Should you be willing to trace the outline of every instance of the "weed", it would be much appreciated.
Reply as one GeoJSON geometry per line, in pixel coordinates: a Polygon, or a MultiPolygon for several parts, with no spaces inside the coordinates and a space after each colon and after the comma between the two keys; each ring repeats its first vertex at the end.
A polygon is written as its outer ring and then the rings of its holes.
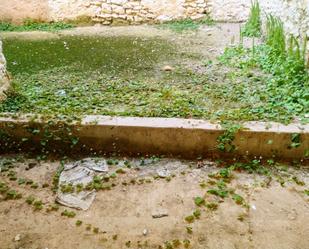
{"type": "Polygon", "coordinates": [[[29,19],[25,19],[22,25],[14,25],[8,22],[0,22],[0,31],[19,31],[17,32],[24,31],[31,31],[35,30],[46,31],[56,31],[66,29],[73,28],[74,26],[75,25],[61,22],[52,22],[50,23],[42,22],[38,20],[29,19]]]}
{"type": "Polygon", "coordinates": [[[59,210],[59,205],[55,204],[52,204],[48,205],[48,207],[46,209],[47,212],[51,212],[54,211],[54,212],[59,210]]]}
{"type": "Polygon", "coordinates": [[[195,216],[194,215],[190,215],[185,217],[185,221],[189,223],[193,223],[195,219],[195,216]]]}
{"type": "Polygon", "coordinates": [[[127,248],[128,246],[128,248],[131,247],[131,241],[127,241],[125,244],[127,248]]]}
{"type": "Polygon", "coordinates": [[[0,194],[5,194],[9,189],[9,188],[6,183],[0,181],[0,194]]]}
{"type": "Polygon", "coordinates": [[[244,198],[241,196],[237,194],[233,194],[232,197],[232,198],[235,202],[236,204],[241,205],[244,203],[244,198]]]}
{"type": "Polygon", "coordinates": [[[81,183],[80,183],[76,185],[76,192],[79,193],[82,191],[83,191],[84,187],[85,186],[81,183]]]}
{"type": "Polygon", "coordinates": [[[186,229],[187,233],[189,234],[193,234],[193,230],[192,227],[187,226],[186,229]]]}
{"type": "Polygon", "coordinates": [[[35,199],[35,197],[31,195],[27,197],[26,202],[27,204],[32,205],[34,203],[35,199]]]}
{"type": "Polygon", "coordinates": [[[296,184],[300,186],[304,186],[305,184],[305,182],[300,180],[299,180],[297,176],[293,176],[292,179],[296,184]]]}
{"type": "Polygon", "coordinates": [[[73,193],[75,189],[72,183],[68,183],[70,184],[61,184],[60,189],[62,193],[73,193]]]}
{"type": "Polygon", "coordinates": [[[172,240],[172,242],[173,248],[177,248],[181,245],[181,241],[177,239],[176,239],[172,240]]]}
{"type": "Polygon", "coordinates": [[[17,182],[19,184],[17,185],[22,185],[26,183],[26,180],[23,178],[19,178],[17,182]]]}
{"type": "Polygon", "coordinates": [[[205,202],[204,198],[200,197],[196,197],[195,196],[194,201],[197,206],[201,206],[205,204],[205,202]]]}
{"type": "Polygon", "coordinates": [[[260,37],[261,35],[261,12],[259,4],[260,3],[256,0],[253,1],[251,5],[250,14],[249,18],[241,32],[243,36],[254,37],[260,37]]]}
{"type": "Polygon", "coordinates": [[[116,234],[112,236],[113,241],[114,240],[117,240],[118,239],[118,235],[116,234]]]}
{"type": "Polygon", "coordinates": [[[204,181],[203,181],[199,183],[200,187],[202,188],[206,188],[207,186],[206,182],[204,181]]]}
{"type": "Polygon", "coordinates": [[[188,239],[185,239],[183,242],[184,249],[185,248],[189,248],[191,243],[188,239]]]}
{"type": "Polygon", "coordinates": [[[201,215],[201,211],[198,209],[197,209],[193,212],[193,216],[197,219],[199,219],[201,215]]]}
{"type": "Polygon", "coordinates": [[[125,174],[126,173],[125,169],[121,168],[118,168],[116,171],[117,174],[125,174]]]}
{"type": "Polygon", "coordinates": [[[53,182],[52,180],[53,185],[52,188],[53,192],[57,192],[58,188],[59,180],[61,174],[64,169],[64,163],[62,160],[60,163],[60,166],[58,167],[56,172],[54,176],[53,177],[53,182]]]}
{"type": "Polygon", "coordinates": [[[223,134],[218,137],[217,140],[218,144],[217,147],[220,151],[227,152],[232,152],[236,150],[236,146],[233,143],[233,142],[235,138],[235,133],[239,132],[240,126],[241,125],[237,125],[229,123],[223,123],[222,125],[225,130],[223,134]]]}
{"type": "Polygon", "coordinates": [[[206,25],[210,26],[214,25],[214,21],[210,18],[208,17],[204,18],[205,19],[195,21],[190,18],[179,20],[175,20],[167,22],[161,25],[161,27],[168,28],[176,32],[182,32],[190,30],[193,31],[199,29],[201,25],[206,25]]]}
{"type": "Polygon", "coordinates": [[[309,196],[309,190],[304,190],[304,194],[308,196],[309,196]]]}
{"type": "Polygon", "coordinates": [[[92,226],[90,225],[92,224],[87,224],[86,226],[86,230],[89,231],[90,231],[92,226]]]}
{"type": "Polygon", "coordinates": [[[298,148],[301,144],[301,137],[299,133],[295,133],[291,135],[291,145],[290,143],[289,148],[298,148]]]}
{"type": "Polygon", "coordinates": [[[15,190],[8,190],[5,195],[5,198],[3,199],[8,200],[13,200],[20,199],[22,198],[22,194],[18,192],[15,190]]]}
{"type": "Polygon", "coordinates": [[[207,192],[210,194],[218,196],[222,198],[224,198],[228,196],[228,191],[219,189],[209,189],[207,192]]]}
{"type": "Polygon", "coordinates": [[[39,187],[38,183],[32,183],[30,187],[34,189],[37,189],[39,187]]]}
{"type": "Polygon", "coordinates": [[[81,220],[77,220],[75,224],[77,225],[75,226],[81,226],[83,222],[81,220]]]}
{"type": "Polygon", "coordinates": [[[34,210],[37,211],[44,209],[43,208],[43,202],[40,200],[35,200],[33,203],[34,210]]]}
{"type": "Polygon", "coordinates": [[[213,211],[218,209],[218,204],[213,202],[209,202],[211,203],[207,203],[206,206],[208,209],[213,211]]]}
{"type": "Polygon", "coordinates": [[[94,233],[97,234],[99,233],[99,228],[98,227],[94,227],[93,230],[94,233]]]}
{"type": "Polygon", "coordinates": [[[73,211],[64,210],[61,214],[61,216],[65,216],[69,218],[74,218],[76,215],[77,214],[73,211]]]}

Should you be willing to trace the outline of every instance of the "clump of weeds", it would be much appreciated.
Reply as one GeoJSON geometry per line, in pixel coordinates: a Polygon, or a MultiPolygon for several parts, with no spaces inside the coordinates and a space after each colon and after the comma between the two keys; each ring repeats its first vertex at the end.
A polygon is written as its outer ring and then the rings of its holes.
{"type": "Polygon", "coordinates": [[[81,226],[83,222],[81,220],[77,220],[75,224],[77,226],[81,226]]]}
{"type": "Polygon", "coordinates": [[[33,203],[34,211],[38,211],[43,209],[43,202],[40,200],[35,200],[33,203]]]}
{"type": "Polygon", "coordinates": [[[73,211],[64,210],[61,214],[61,216],[65,216],[69,218],[74,218],[76,215],[77,214],[73,211]]]}
{"type": "Polygon", "coordinates": [[[201,197],[197,196],[199,197],[195,197],[194,200],[194,201],[197,206],[201,206],[205,204],[205,199],[201,197]]]}

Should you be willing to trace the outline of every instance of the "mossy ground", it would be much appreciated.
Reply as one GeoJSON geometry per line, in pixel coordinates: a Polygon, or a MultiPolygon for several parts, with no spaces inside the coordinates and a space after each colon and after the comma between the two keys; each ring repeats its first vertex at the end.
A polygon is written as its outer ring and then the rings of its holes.
{"type": "Polygon", "coordinates": [[[237,53],[233,58],[239,61],[239,65],[234,65],[228,55],[222,60],[210,59],[202,53],[207,47],[208,40],[199,41],[192,35],[174,33],[169,39],[128,35],[124,36],[105,36],[61,35],[57,38],[48,40],[23,39],[6,37],[4,41],[4,50],[8,63],[8,69],[13,77],[12,90],[9,94],[6,102],[0,104],[0,112],[51,114],[59,114],[72,116],[90,114],[155,117],[171,117],[200,118],[216,120],[271,120],[289,122],[294,118],[293,113],[281,106],[264,110],[263,105],[272,99],[265,86],[272,77],[260,71],[256,66],[238,66],[246,63],[246,58],[251,56],[250,51],[246,57],[240,57],[237,53]],[[196,53],[195,45],[187,46],[191,43],[204,43],[200,53],[196,53]],[[169,72],[161,69],[166,65],[170,65],[175,69],[169,72]]]}

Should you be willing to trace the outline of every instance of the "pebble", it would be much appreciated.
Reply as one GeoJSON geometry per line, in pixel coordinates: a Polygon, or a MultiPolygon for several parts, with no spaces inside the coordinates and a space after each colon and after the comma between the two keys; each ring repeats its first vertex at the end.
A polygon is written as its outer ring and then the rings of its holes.
{"type": "Polygon", "coordinates": [[[159,177],[164,178],[172,176],[171,175],[170,171],[168,169],[162,168],[164,169],[157,169],[157,173],[159,177]]]}
{"type": "Polygon", "coordinates": [[[19,234],[17,234],[14,239],[14,241],[17,241],[15,242],[20,241],[21,237],[21,235],[19,234]]]}
{"type": "Polygon", "coordinates": [[[163,67],[162,70],[168,72],[175,70],[172,68],[174,67],[172,67],[168,65],[167,65],[163,67]]]}
{"type": "Polygon", "coordinates": [[[152,218],[156,219],[157,218],[161,218],[169,216],[168,215],[168,213],[166,212],[159,212],[161,213],[156,213],[152,214],[152,218]]]}
{"type": "Polygon", "coordinates": [[[143,230],[143,234],[145,237],[148,233],[148,230],[146,229],[143,230]]]}

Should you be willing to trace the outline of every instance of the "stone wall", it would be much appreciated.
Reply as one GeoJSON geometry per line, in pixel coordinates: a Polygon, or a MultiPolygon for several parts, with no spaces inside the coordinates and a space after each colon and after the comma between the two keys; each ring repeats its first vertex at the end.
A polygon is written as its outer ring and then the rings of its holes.
{"type": "Polygon", "coordinates": [[[6,70],[6,61],[2,51],[2,43],[0,39],[0,101],[4,99],[5,97],[5,96],[4,92],[8,89],[9,85],[9,81],[8,76],[6,70]]]}
{"type": "MultiPolygon", "coordinates": [[[[260,5],[262,10],[262,15],[264,22],[267,14],[271,14],[280,18],[284,23],[285,30],[290,33],[296,36],[300,35],[304,36],[306,32],[309,37],[309,0],[259,0],[260,5]]],[[[247,20],[250,12],[251,0],[209,0],[208,4],[211,17],[215,20],[220,21],[228,21],[232,22],[239,21],[243,21],[247,20]]]]}
{"type": "Polygon", "coordinates": [[[48,0],[0,0],[0,20],[11,21],[15,23],[22,23],[24,19],[29,18],[42,20],[46,20],[48,19],[49,11],[48,0]]]}
{"type": "Polygon", "coordinates": [[[106,24],[129,24],[152,23],[170,20],[174,19],[190,17],[194,19],[203,17],[207,12],[207,0],[74,0],[49,0],[50,12],[50,17],[54,20],[74,19],[83,16],[90,16],[94,21],[106,24]]]}

